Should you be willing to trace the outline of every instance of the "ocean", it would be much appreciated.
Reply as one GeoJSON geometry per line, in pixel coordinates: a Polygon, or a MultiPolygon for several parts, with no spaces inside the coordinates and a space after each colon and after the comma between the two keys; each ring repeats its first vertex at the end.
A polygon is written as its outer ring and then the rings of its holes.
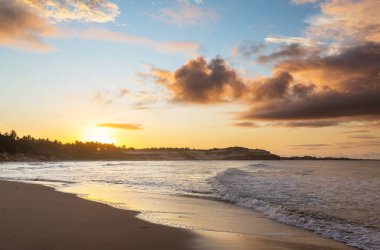
{"type": "Polygon", "coordinates": [[[251,210],[267,218],[286,224],[306,229],[328,238],[334,239],[362,249],[380,249],[380,161],[106,161],[96,161],[92,162],[66,162],[6,163],[0,164],[0,179],[40,183],[51,186],[61,191],[75,193],[86,198],[108,203],[113,206],[141,211],[141,218],[158,223],[187,228],[225,232],[250,233],[250,223],[240,223],[236,228],[230,223],[211,222],[214,211],[223,211],[229,215],[221,217],[237,217],[248,216],[246,212],[251,210]],[[229,202],[228,208],[223,206],[229,202]]]}

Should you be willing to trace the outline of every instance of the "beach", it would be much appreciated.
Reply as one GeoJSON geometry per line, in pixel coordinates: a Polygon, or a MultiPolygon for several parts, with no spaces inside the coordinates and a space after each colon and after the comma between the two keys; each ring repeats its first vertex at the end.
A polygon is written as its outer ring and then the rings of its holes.
{"type": "Polygon", "coordinates": [[[276,223],[280,226],[277,230],[283,230],[283,226],[290,231],[295,230],[301,237],[296,241],[285,239],[281,240],[264,237],[212,232],[200,232],[176,228],[152,223],[136,218],[138,212],[115,208],[108,205],[95,202],[80,198],[75,195],[56,191],[52,188],[40,185],[16,182],[0,181],[0,249],[12,250],[17,249],[132,249],[221,249],[226,246],[231,249],[353,249],[341,243],[316,236],[316,240],[310,243],[307,239],[302,243],[302,235],[312,233],[276,223]]]}
{"type": "Polygon", "coordinates": [[[54,191],[52,188],[39,185],[0,181],[0,188],[0,249],[8,250],[17,249],[134,249],[188,249],[189,243],[193,237],[191,233],[181,230],[146,222],[135,218],[137,212],[116,209],[106,205],[81,199],[74,195],[54,191]]]}

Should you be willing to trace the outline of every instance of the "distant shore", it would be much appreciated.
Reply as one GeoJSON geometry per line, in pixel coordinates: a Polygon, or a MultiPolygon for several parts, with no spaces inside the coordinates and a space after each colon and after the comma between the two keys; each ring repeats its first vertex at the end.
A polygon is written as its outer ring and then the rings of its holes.
{"type": "MultiPolygon", "coordinates": [[[[158,249],[176,250],[187,249],[219,249],[212,247],[212,242],[194,231],[190,231],[147,222],[136,218],[137,212],[117,209],[104,204],[94,202],[79,198],[72,194],[57,192],[52,188],[39,185],[5,181],[0,181],[0,237],[0,249],[14,250],[19,249],[40,250],[47,249],[52,250],[69,249],[73,250],[122,249],[158,249]],[[205,248],[200,246],[209,246],[205,248]]],[[[249,249],[307,249],[311,250],[322,249],[354,249],[341,243],[322,238],[317,243],[295,242],[272,240],[260,236],[247,238],[242,236],[249,249]]]]}
{"type": "Polygon", "coordinates": [[[194,157],[190,158],[176,154],[171,154],[173,155],[157,152],[154,154],[138,154],[138,152],[131,157],[117,158],[88,158],[88,159],[59,158],[52,156],[37,155],[23,154],[14,154],[0,153],[0,162],[28,162],[69,161],[161,161],[198,160],[263,160],[327,160],[347,160],[351,161],[366,160],[377,160],[375,159],[359,159],[340,157],[319,157],[307,156],[279,157],[265,156],[264,157],[258,156],[246,156],[242,155],[237,157],[228,157],[224,158],[209,156],[198,158],[194,157]]]}
{"type": "Polygon", "coordinates": [[[63,143],[56,140],[52,141],[48,139],[37,139],[31,136],[25,136],[21,137],[17,136],[17,132],[13,130],[8,133],[0,133],[0,161],[99,161],[106,160],[111,161],[115,160],[126,161],[152,161],[199,160],[360,160],[343,157],[325,157],[303,156],[282,157],[263,149],[253,149],[244,147],[236,146],[221,148],[200,149],[184,147],[180,148],[172,147],[147,148],[137,149],[132,147],[120,146],[97,142],[85,142],[77,141],[73,143],[63,143]]]}

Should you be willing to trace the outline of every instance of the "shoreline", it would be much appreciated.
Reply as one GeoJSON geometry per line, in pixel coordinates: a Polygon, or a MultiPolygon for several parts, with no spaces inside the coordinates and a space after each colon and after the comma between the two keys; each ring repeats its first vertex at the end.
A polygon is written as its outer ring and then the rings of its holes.
{"type": "Polygon", "coordinates": [[[199,158],[190,158],[172,157],[156,158],[146,157],[142,154],[132,158],[90,158],[86,159],[64,158],[59,158],[52,156],[49,157],[41,155],[19,154],[12,154],[0,153],[0,163],[5,162],[55,162],[68,161],[72,162],[79,161],[131,161],[380,161],[380,159],[363,159],[355,158],[333,157],[322,157],[302,156],[298,156],[286,157],[278,156],[278,158],[252,158],[248,157],[232,158],[221,159],[213,157],[199,158]]]}
{"type": "Polygon", "coordinates": [[[177,228],[151,223],[136,217],[140,212],[115,208],[105,204],[81,198],[74,194],[57,191],[53,188],[42,185],[0,180],[0,197],[2,201],[0,208],[0,249],[127,249],[219,249],[220,244],[234,246],[239,242],[244,241],[246,246],[262,249],[274,248],[279,249],[332,249],[356,249],[339,242],[327,239],[317,235],[325,243],[315,244],[308,244],[301,242],[294,242],[274,240],[267,237],[222,233],[200,232],[177,228]]]}
{"type": "Polygon", "coordinates": [[[160,162],[169,161],[167,162],[176,161],[184,162],[189,161],[200,161],[198,162],[205,161],[240,161],[244,162],[245,161],[265,161],[263,162],[270,161],[372,161],[370,162],[376,161],[380,161],[380,159],[291,159],[269,160],[229,160],[207,159],[194,160],[182,159],[172,159],[166,160],[168,159],[162,160],[164,159],[158,160],[145,160],[143,159],[139,160],[133,159],[135,160],[117,159],[99,159],[91,160],[93,159],[83,160],[76,160],[54,159],[50,159],[28,158],[26,159],[14,159],[8,160],[0,159],[0,164],[3,163],[48,163],[71,162],[140,162],[147,161],[156,162],[154,161],[160,162]]]}

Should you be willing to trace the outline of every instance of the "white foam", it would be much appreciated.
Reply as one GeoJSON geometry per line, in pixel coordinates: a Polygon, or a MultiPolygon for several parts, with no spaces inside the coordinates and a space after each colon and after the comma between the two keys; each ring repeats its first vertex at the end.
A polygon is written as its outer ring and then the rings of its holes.
{"type": "MultiPolygon", "coordinates": [[[[302,202],[297,206],[286,206],[294,203],[291,201],[283,202],[279,199],[265,200],[265,198],[271,197],[271,193],[264,196],[254,188],[259,188],[261,183],[253,183],[259,180],[248,173],[238,169],[230,168],[209,179],[209,182],[217,194],[225,201],[244,207],[251,208],[264,214],[265,216],[283,223],[304,228],[330,238],[344,242],[349,245],[365,249],[379,249],[380,245],[380,235],[379,231],[349,222],[342,219],[329,216],[320,212],[311,211],[304,208],[302,202]],[[263,197],[257,198],[261,195],[263,197]]],[[[278,187],[277,191],[284,192],[293,192],[287,186],[280,183],[274,183],[278,187]]],[[[273,179],[274,182],[277,180],[273,179]]]]}

